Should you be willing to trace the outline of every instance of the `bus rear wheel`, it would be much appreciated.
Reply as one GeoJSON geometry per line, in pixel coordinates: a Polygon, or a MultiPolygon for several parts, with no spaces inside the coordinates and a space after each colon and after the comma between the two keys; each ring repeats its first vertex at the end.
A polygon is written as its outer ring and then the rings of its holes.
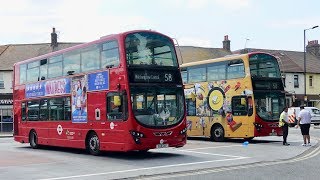
{"type": "Polygon", "coordinates": [[[87,149],[89,152],[91,154],[96,156],[99,155],[101,151],[100,150],[100,143],[99,138],[96,133],[92,132],[93,133],[90,133],[87,139],[86,145],[87,143],[87,149]]]}
{"type": "Polygon", "coordinates": [[[34,130],[32,130],[29,135],[29,141],[30,145],[33,149],[37,149],[39,147],[38,143],[38,139],[37,134],[34,130]]]}
{"type": "Polygon", "coordinates": [[[218,142],[221,142],[225,140],[224,134],[224,130],[222,126],[218,124],[219,125],[214,125],[211,129],[211,139],[218,142]]]}

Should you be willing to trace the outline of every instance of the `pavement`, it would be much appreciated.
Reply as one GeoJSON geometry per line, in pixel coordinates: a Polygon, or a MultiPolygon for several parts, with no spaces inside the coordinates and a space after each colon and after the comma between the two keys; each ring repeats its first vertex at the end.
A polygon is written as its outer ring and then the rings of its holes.
{"type": "Polygon", "coordinates": [[[13,137],[13,132],[0,132],[0,138],[7,137],[13,137]]]}

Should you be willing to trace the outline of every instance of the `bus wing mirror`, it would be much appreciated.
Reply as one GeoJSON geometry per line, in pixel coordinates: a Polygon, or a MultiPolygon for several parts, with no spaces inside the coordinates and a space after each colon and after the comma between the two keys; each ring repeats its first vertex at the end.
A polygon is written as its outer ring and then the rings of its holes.
{"type": "Polygon", "coordinates": [[[114,96],[113,99],[115,107],[116,106],[121,106],[121,100],[120,96],[114,96]]]}

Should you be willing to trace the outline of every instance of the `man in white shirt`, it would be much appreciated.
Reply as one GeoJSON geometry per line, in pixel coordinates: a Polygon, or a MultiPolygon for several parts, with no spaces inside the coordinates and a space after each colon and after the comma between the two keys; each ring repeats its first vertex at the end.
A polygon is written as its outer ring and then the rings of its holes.
{"type": "Polygon", "coordinates": [[[282,110],[284,111],[280,114],[279,123],[279,127],[281,127],[283,131],[283,145],[288,146],[291,144],[287,143],[288,129],[288,108],[286,107],[282,110]]]}
{"type": "Polygon", "coordinates": [[[310,141],[310,137],[309,132],[311,121],[311,114],[308,110],[304,109],[304,106],[300,106],[300,113],[299,111],[297,126],[295,127],[299,127],[300,125],[301,132],[303,136],[304,144],[301,145],[303,146],[311,146],[310,141]],[[307,142],[308,139],[308,144],[307,142]]]}

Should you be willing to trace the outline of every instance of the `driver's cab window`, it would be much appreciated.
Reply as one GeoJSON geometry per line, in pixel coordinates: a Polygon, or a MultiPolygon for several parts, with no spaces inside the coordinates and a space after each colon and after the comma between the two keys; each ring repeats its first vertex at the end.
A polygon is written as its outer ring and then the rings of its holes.
{"type": "Polygon", "coordinates": [[[116,92],[111,92],[107,94],[107,119],[110,120],[125,120],[127,117],[127,102],[126,93],[120,92],[122,93],[116,92]]]}
{"type": "Polygon", "coordinates": [[[235,116],[240,116],[247,115],[248,113],[248,107],[247,98],[244,96],[234,96],[236,97],[232,97],[232,114],[235,116]]]}

